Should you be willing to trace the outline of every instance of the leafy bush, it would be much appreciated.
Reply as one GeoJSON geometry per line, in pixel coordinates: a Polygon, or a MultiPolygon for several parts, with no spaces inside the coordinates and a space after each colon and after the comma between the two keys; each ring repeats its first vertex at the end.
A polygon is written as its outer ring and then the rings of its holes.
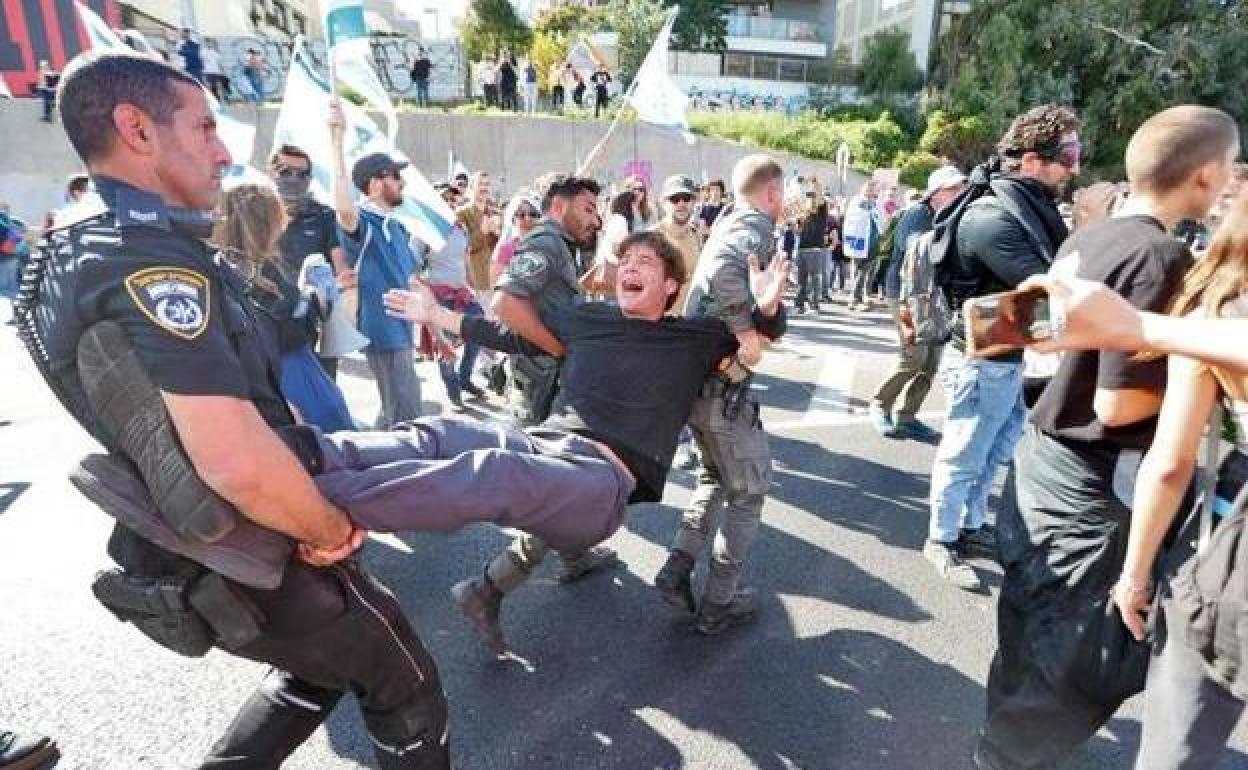
{"type": "Polygon", "coordinates": [[[741,142],[762,148],[791,152],[813,159],[834,161],[841,142],[847,144],[851,154],[851,165],[863,171],[890,165],[900,151],[911,149],[911,141],[888,112],[880,113],[873,119],[828,120],[810,111],[795,116],[760,112],[701,112],[690,114],[690,126],[695,132],[741,142]]]}
{"type": "Polygon", "coordinates": [[[920,190],[925,188],[929,175],[943,165],[941,159],[930,153],[921,150],[913,152],[904,152],[898,155],[894,164],[900,171],[900,180],[903,185],[920,190]]]}

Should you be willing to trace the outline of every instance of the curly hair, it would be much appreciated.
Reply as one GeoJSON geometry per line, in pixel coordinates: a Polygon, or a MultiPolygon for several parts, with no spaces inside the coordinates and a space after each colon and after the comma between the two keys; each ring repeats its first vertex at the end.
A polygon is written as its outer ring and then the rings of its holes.
{"type": "Polygon", "coordinates": [[[1055,104],[1046,104],[1029,110],[1015,118],[998,143],[997,150],[1007,171],[1016,171],[1021,164],[1022,156],[1028,152],[1035,152],[1048,161],[1056,160],[1062,136],[1080,128],[1080,122],[1073,109],[1055,104]]]}

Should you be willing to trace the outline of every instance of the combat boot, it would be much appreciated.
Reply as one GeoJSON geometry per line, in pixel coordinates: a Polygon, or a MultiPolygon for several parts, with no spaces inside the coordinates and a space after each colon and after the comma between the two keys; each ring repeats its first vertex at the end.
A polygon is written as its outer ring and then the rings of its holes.
{"type": "Polygon", "coordinates": [[[755,614],[755,595],[751,589],[745,588],[737,591],[729,602],[722,604],[714,603],[704,599],[699,609],[695,623],[696,630],[705,635],[718,635],[732,626],[752,620],[755,614]]]}
{"type": "Polygon", "coordinates": [[[503,656],[507,651],[507,647],[500,623],[501,605],[504,595],[485,576],[457,582],[451,589],[451,594],[458,607],[482,637],[495,656],[503,656]]]}
{"type": "Polygon", "coordinates": [[[576,554],[560,554],[560,567],[557,578],[562,583],[570,583],[578,580],[598,570],[616,566],[619,562],[617,551],[607,546],[598,545],[576,554]]]}
{"type": "Polygon", "coordinates": [[[676,609],[691,615],[695,613],[697,609],[691,582],[691,575],[695,562],[693,557],[681,550],[673,550],[655,578],[655,586],[663,600],[676,609]]]}

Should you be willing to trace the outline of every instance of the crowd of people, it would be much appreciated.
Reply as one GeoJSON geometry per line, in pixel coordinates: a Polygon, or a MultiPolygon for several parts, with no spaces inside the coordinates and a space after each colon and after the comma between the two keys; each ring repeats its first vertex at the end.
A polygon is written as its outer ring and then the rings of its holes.
{"type": "Polygon", "coordinates": [[[475,82],[483,104],[488,107],[531,114],[543,111],[544,103],[553,114],[563,114],[570,104],[577,109],[593,109],[594,118],[599,118],[611,103],[611,86],[615,79],[605,65],[599,62],[592,71],[583,71],[566,60],[555,63],[546,74],[545,85],[535,62],[531,59],[520,61],[513,52],[503,51],[495,58],[486,58],[474,65],[475,82]],[[548,101],[543,102],[542,93],[548,93],[548,101]]]}
{"type": "MultiPolygon", "coordinates": [[[[833,300],[860,314],[885,301],[898,331],[898,359],[872,396],[869,419],[883,437],[936,443],[924,559],[956,588],[984,590],[967,554],[990,553],[1004,569],[984,725],[969,761],[980,770],[1055,768],[1111,718],[1126,697],[1147,693],[1139,769],[1212,768],[1243,710],[1243,532],[1248,361],[1233,340],[1248,312],[1248,201],[1235,120],[1214,108],[1175,106],[1143,122],[1125,150],[1126,182],[1080,190],[1067,213],[1058,205],[1081,168],[1080,120],[1070,108],[1045,104],[1018,116],[980,167],[941,167],[910,197],[874,179],[846,200],[762,154],[741,158],[726,183],[673,174],[656,187],[635,176],[606,189],[582,171],[544,175],[502,202],[487,171],[469,172],[438,185],[456,215],[450,233],[436,245],[415,238],[395,213],[404,198],[404,162],[379,152],[347,162],[342,108],[330,105],[332,202],[310,196],[314,162],[304,148],[284,144],[268,158],[268,182],[220,186],[230,159],[215,131],[199,77],[151,58],[93,51],[73,61],[56,87],[61,123],[88,172],[71,180],[72,203],[33,230],[0,209],[0,292],[16,299],[14,321],[48,387],[107,452],[82,459],[78,489],[118,522],[108,548],[117,568],[96,578],[96,598],[158,644],[192,657],[215,647],[274,667],[201,766],[277,767],[349,692],[357,699],[381,768],[449,768],[448,710],[436,666],[392,594],[352,558],[369,531],[452,531],[478,521],[521,531],[503,551],[449,589],[456,605],[493,654],[509,650],[500,608],[553,551],[566,582],[619,562],[605,542],[625,521],[629,504],[658,501],[677,456],[697,467],[697,486],[653,583],[656,595],[710,637],[755,618],[756,594],[743,578],[771,483],[770,444],[750,382],[770,346],[787,332],[786,291],[796,314],[819,313],[833,300]],[[1032,349],[979,354],[963,308],[1017,288],[1046,294],[1053,335],[1036,335],[1032,349]],[[379,414],[365,425],[336,386],[340,357],[361,350],[378,392],[379,414]],[[416,360],[435,360],[452,415],[430,416],[416,360]],[[466,400],[482,401],[504,398],[509,423],[465,417],[466,400]],[[917,415],[935,381],[946,391],[939,433],[917,415]],[[989,501],[1000,467],[1010,468],[993,526],[989,501]]],[[[50,741],[3,733],[0,767],[56,751],[50,741]]],[[[524,74],[507,58],[493,97],[513,109],[524,74]]]]}

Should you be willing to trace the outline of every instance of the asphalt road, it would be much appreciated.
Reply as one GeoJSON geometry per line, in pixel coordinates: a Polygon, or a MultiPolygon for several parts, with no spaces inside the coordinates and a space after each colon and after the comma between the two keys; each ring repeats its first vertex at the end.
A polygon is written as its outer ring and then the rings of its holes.
{"type": "MultiPolygon", "coordinates": [[[[446,591],[507,541],[507,534],[483,526],[446,536],[421,534],[373,539],[365,548],[366,563],[397,593],[440,667],[450,702],[456,767],[472,770],[569,769],[812,770],[964,768],[983,709],[983,685],[994,646],[994,595],[963,593],[938,579],[919,553],[926,529],[930,445],[879,438],[865,421],[866,399],[886,369],[895,345],[884,313],[852,316],[838,304],[828,315],[795,319],[785,344],[770,355],[758,384],[776,462],[774,483],[747,572],[762,596],[759,622],[714,639],[701,638],[653,596],[652,582],[692,485],[689,473],[674,472],[663,505],[639,507],[614,541],[626,566],[567,587],[556,583],[550,568],[508,600],[503,616],[516,658],[494,661],[458,615],[446,591]]],[[[98,606],[87,589],[92,573],[106,565],[103,546],[110,522],[67,485],[66,471],[93,443],[65,417],[37,379],[8,326],[0,341],[0,723],[54,734],[65,752],[59,768],[182,768],[194,765],[265,671],[215,651],[199,661],[183,659],[157,648],[98,606]]],[[[371,753],[354,706],[345,702],[285,767],[305,770],[368,767],[371,753]]],[[[1133,701],[1067,766],[1073,770],[1129,769],[1139,738],[1138,701],[1133,701]]],[[[377,401],[361,361],[347,361],[341,379],[358,417],[373,417],[377,401]]],[[[1237,732],[1224,768],[1248,768],[1248,734],[1237,732]]],[[[1000,575],[991,563],[974,563],[995,593],[1000,575]]],[[[441,385],[425,365],[426,400],[440,398],[441,385]]],[[[934,392],[923,412],[938,419],[941,402],[934,392]]]]}

